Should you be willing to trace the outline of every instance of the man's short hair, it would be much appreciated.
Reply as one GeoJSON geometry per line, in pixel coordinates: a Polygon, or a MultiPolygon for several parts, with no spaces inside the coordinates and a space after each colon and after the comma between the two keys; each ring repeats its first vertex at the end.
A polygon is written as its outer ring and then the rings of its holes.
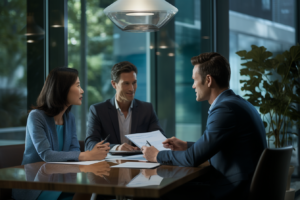
{"type": "Polygon", "coordinates": [[[120,75],[123,73],[128,73],[133,71],[137,74],[138,73],[137,68],[136,66],[131,63],[127,61],[123,61],[123,62],[118,63],[113,66],[111,72],[111,80],[112,80],[117,83],[118,83],[120,79],[120,75]]]}
{"type": "Polygon", "coordinates": [[[220,88],[224,88],[229,87],[230,77],[231,73],[230,66],[226,58],[221,55],[218,53],[212,52],[208,52],[210,53],[203,53],[197,56],[191,58],[191,62],[194,66],[199,64],[198,71],[202,79],[202,84],[204,84],[207,75],[211,75],[215,80],[217,84],[220,88]]]}

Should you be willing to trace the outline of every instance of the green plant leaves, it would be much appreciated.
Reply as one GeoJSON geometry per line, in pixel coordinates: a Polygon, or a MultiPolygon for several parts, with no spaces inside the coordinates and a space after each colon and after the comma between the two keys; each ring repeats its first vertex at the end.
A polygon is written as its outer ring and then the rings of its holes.
{"type": "Polygon", "coordinates": [[[269,128],[267,135],[268,138],[274,137],[274,143],[277,148],[284,144],[284,135],[286,135],[289,128],[293,125],[300,125],[300,114],[296,108],[297,104],[299,107],[300,99],[300,45],[292,46],[289,51],[285,51],[273,58],[271,57],[274,55],[263,46],[259,47],[252,45],[250,51],[241,50],[235,53],[247,62],[240,64],[244,67],[240,70],[240,74],[248,78],[239,81],[243,84],[241,90],[246,92],[245,96],[249,102],[255,106],[259,107],[259,110],[263,118],[268,120],[263,121],[265,128],[269,128]]]}

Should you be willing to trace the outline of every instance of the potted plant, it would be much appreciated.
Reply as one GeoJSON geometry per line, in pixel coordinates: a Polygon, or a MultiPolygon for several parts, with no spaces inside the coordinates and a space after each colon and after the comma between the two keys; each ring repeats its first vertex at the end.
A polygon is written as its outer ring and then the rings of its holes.
{"type": "MultiPolygon", "coordinates": [[[[275,148],[283,147],[289,145],[293,135],[298,135],[296,130],[300,125],[300,112],[297,110],[300,103],[300,45],[292,46],[289,50],[275,56],[264,47],[263,46],[259,47],[252,45],[251,50],[247,52],[245,50],[236,52],[241,58],[247,62],[240,64],[244,67],[240,70],[240,74],[247,77],[240,81],[243,85],[241,90],[246,92],[244,96],[250,103],[259,108],[260,113],[266,130],[267,142],[269,147],[272,140],[275,148]]],[[[289,179],[293,171],[293,166],[288,174],[290,174],[289,179]]],[[[290,183],[288,181],[288,191],[290,183]]]]}

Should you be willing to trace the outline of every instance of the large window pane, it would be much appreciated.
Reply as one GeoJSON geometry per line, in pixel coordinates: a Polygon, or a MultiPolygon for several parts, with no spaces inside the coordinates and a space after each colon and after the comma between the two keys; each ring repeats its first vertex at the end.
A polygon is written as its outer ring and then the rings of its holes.
{"type": "Polygon", "coordinates": [[[21,0],[8,1],[0,1],[0,22],[1,26],[0,31],[0,103],[0,145],[7,145],[24,143],[25,137],[25,130],[27,114],[27,56],[27,41],[25,35],[26,27],[27,9],[26,10],[27,1],[21,0]]]}
{"type": "Polygon", "coordinates": [[[192,87],[193,82],[192,75],[192,71],[193,67],[190,61],[192,57],[200,54],[201,41],[200,37],[201,33],[200,16],[200,0],[194,0],[188,1],[176,0],[175,5],[180,11],[175,17],[175,41],[176,45],[175,52],[175,83],[176,120],[176,137],[188,141],[196,141],[201,136],[201,103],[196,101],[195,91],[192,87]]]}
{"type": "Polygon", "coordinates": [[[231,65],[232,71],[230,86],[233,91],[241,96],[245,94],[241,90],[241,85],[238,81],[242,78],[240,75],[240,64],[243,62],[237,54],[236,56],[236,52],[242,50],[251,50],[251,45],[264,46],[270,51],[276,54],[285,51],[295,44],[295,32],[294,21],[295,17],[294,12],[295,3],[294,0],[255,0],[251,1],[229,0],[229,6],[230,42],[230,58],[229,60],[231,65]]]}
{"type": "MultiPolygon", "coordinates": [[[[275,55],[289,49],[291,46],[296,44],[295,35],[295,0],[256,0],[250,1],[230,0],[229,3],[230,10],[229,11],[230,35],[229,42],[230,40],[230,63],[232,71],[230,86],[233,91],[241,96],[245,95],[245,91],[241,91],[242,84],[240,82],[241,79],[245,79],[248,77],[240,76],[241,63],[244,63],[237,54],[236,56],[236,52],[242,50],[251,50],[251,45],[264,46],[275,55]]],[[[295,147],[296,151],[293,152],[291,163],[298,166],[298,141],[297,136],[292,136],[294,141],[288,142],[295,147]]],[[[268,141],[269,147],[274,147],[273,143],[274,139],[272,136],[268,141]]],[[[271,78],[275,79],[278,77],[273,77],[271,78]]],[[[297,170],[294,171],[297,175],[297,170]]]]}
{"type": "Polygon", "coordinates": [[[85,128],[89,106],[95,103],[102,102],[113,97],[115,92],[111,85],[110,71],[113,65],[122,61],[128,61],[136,65],[138,70],[137,81],[138,85],[135,98],[144,101],[149,100],[149,94],[147,97],[147,84],[148,78],[147,73],[147,49],[149,52],[149,45],[146,49],[147,38],[149,33],[131,33],[123,32],[116,27],[103,12],[104,8],[114,1],[105,1],[93,0],[89,1],[69,0],[68,3],[68,65],[79,70],[82,87],[85,89],[87,105],[75,106],[73,112],[76,116],[76,121],[79,139],[85,139],[86,128],[85,128]],[[82,48],[84,48],[82,37],[82,29],[86,28],[86,43],[87,49],[86,53],[82,53],[82,48]],[[86,62],[86,66],[81,63],[85,56],[86,62]],[[85,77],[81,75],[86,73],[88,75],[85,77]],[[86,16],[86,20],[82,19],[86,16]]]}

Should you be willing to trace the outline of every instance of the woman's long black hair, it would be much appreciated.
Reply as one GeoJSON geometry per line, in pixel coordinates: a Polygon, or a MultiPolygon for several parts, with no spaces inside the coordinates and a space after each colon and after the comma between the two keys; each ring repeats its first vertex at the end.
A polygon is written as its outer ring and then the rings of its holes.
{"type": "MultiPolygon", "coordinates": [[[[37,100],[37,106],[32,109],[37,109],[45,111],[45,112],[48,116],[52,116],[52,117],[57,115],[62,111],[64,110],[65,106],[68,106],[67,98],[68,96],[69,91],[71,87],[76,81],[78,76],[78,72],[76,69],[68,68],[57,68],[53,70],[52,70],[47,77],[41,92],[38,97],[37,100]]],[[[66,114],[70,111],[72,106],[67,107],[66,114]]]]}

